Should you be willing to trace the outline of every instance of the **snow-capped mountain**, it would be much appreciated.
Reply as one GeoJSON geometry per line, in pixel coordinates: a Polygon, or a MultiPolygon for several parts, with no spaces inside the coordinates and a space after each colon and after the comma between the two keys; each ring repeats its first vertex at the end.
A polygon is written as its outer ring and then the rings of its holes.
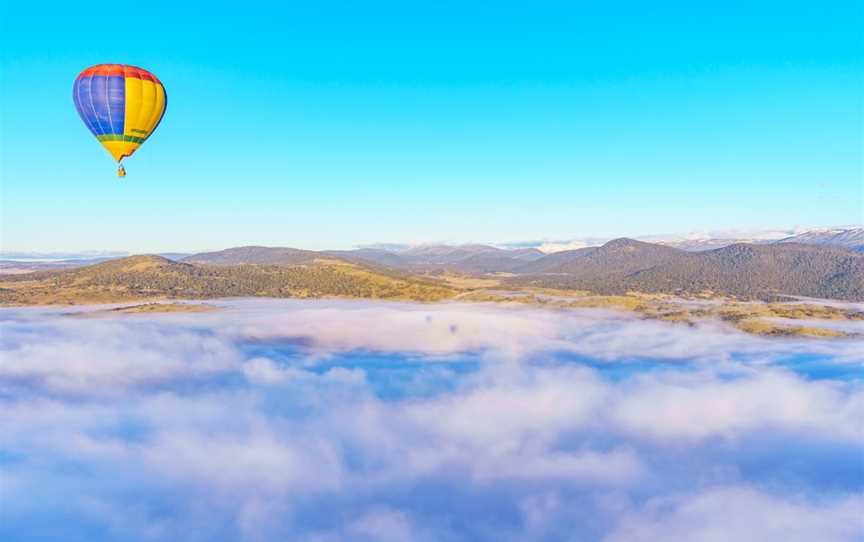
{"type": "Polygon", "coordinates": [[[731,230],[708,232],[692,232],[684,234],[641,236],[639,240],[660,244],[692,252],[712,250],[739,243],[760,244],[768,244],[792,236],[807,230],[795,229],[773,229],[771,230],[731,230]]]}
{"type": "Polygon", "coordinates": [[[839,228],[812,230],[792,236],[778,240],[777,243],[797,243],[830,246],[834,246],[847,248],[861,252],[864,252],[864,227],[852,227],[850,228],[839,228]]]}
{"type": "Polygon", "coordinates": [[[864,252],[864,227],[856,226],[820,229],[805,229],[771,230],[748,232],[721,232],[701,234],[688,234],[680,237],[670,236],[663,237],[659,236],[643,237],[639,239],[691,251],[698,251],[711,250],[739,243],[762,244],[785,243],[794,243],[841,247],[864,252]]]}
{"type": "Polygon", "coordinates": [[[727,238],[697,238],[677,240],[661,241],[655,241],[656,243],[692,252],[698,252],[712,250],[725,247],[730,245],[742,243],[753,244],[769,244],[777,241],[775,239],[749,238],[745,237],[727,238]]]}
{"type": "MultiPolygon", "coordinates": [[[[739,243],[758,244],[768,244],[786,242],[842,247],[864,252],[864,226],[850,226],[824,229],[814,229],[796,228],[746,231],[736,230],[709,232],[694,232],[679,234],[635,236],[637,240],[668,246],[694,252],[712,250],[739,243]]],[[[505,244],[508,248],[517,246],[536,248],[545,253],[551,253],[602,245],[611,239],[599,238],[575,238],[570,240],[525,242],[505,244]]]]}

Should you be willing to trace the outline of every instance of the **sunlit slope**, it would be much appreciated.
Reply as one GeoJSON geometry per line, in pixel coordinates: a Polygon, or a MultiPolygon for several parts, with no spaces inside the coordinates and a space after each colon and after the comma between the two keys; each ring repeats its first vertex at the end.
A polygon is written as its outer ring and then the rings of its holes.
{"type": "Polygon", "coordinates": [[[0,283],[0,304],[27,304],[108,302],[157,298],[209,298],[238,296],[383,298],[428,301],[447,299],[482,289],[514,291],[537,288],[616,296],[632,292],[686,296],[728,297],[743,300],[766,300],[795,296],[855,301],[864,300],[864,254],[841,248],[785,243],[767,245],[736,244],[714,250],[694,252],[628,239],[616,239],[601,246],[544,255],[477,245],[451,248],[434,247],[391,253],[395,264],[378,254],[373,262],[366,251],[319,252],[280,247],[241,247],[190,256],[179,262],[156,256],[135,256],[72,269],[6,276],[0,283]]]}
{"type": "Polygon", "coordinates": [[[316,259],[299,265],[207,265],[176,262],[157,256],[130,257],[63,272],[13,276],[0,284],[0,304],[55,304],[113,302],[157,298],[198,299],[244,296],[294,297],[347,297],[435,301],[449,298],[456,294],[454,289],[435,282],[370,269],[338,260],[316,259]]]}

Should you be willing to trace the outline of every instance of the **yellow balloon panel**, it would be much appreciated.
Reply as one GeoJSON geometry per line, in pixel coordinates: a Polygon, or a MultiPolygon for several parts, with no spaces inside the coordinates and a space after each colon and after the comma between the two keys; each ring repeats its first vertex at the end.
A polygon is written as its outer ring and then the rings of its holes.
{"type": "Polygon", "coordinates": [[[99,141],[105,147],[115,160],[119,161],[125,157],[130,156],[140,147],[141,143],[130,141],[99,141]]]}
{"type": "Polygon", "coordinates": [[[145,69],[119,64],[99,64],[83,70],[77,77],[73,86],[73,100],[80,117],[88,129],[111,155],[118,162],[134,153],[152,134],[161,120],[166,108],[167,100],[165,89],[157,77],[145,69]]]}
{"type": "Polygon", "coordinates": [[[161,84],[138,78],[126,77],[125,106],[125,136],[147,139],[163,114],[165,103],[165,93],[161,84]]]}

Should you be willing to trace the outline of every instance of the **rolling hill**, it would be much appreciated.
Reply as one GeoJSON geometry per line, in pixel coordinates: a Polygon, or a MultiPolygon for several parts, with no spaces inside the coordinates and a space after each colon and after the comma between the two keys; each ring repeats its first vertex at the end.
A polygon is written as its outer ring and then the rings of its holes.
{"type": "Polygon", "coordinates": [[[472,274],[512,272],[526,263],[542,258],[544,253],[534,248],[522,249],[504,249],[487,245],[423,245],[401,250],[363,249],[330,253],[349,259],[355,259],[414,272],[438,272],[447,271],[472,274]]]}
{"type": "Polygon", "coordinates": [[[194,263],[220,265],[253,264],[276,265],[308,263],[321,256],[318,252],[291,248],[281,247],[243,246],[218,251],[194,254],[178,260],[185,263],[194,263]]]}
{"type": "Polygon", "coordinates": [[[764,297],[774,294],[788,294],[833,299],[864,300],[864,256],[840,249],[796,244],[765,245],[738,244],[703,253],[680,264],[664,264],[639,272],[629,278],[629,283],[650,292],[649,285],[662,290],[671,285],[677,289],[689,291],[705,290],[720,291],[741,297],[764,297]]]}
{"type": "Polygon", "coordinates": [[[700,294],[707,292],[746,299],[768,299],[779,295],[815,297],[857,301],[864,301],[864,254],[847,249],[794,243],[738,244],[707,251],[687,251],[667,246],[622,238],[603,245],[545,255],[529,249],[506,250],[482,245],[455,247],[421,247],[397,252],[378,249],[321,252],[275,247],[242,247],[193,255],[178,262],[154,255],[122,258],[74,269],[6,275],[0,283],[0,304],[92,303],[159,298],[202,299],[233,296],[385,298],[432,301],[451,298],[468,289],[495,287],[509,289],[533,287],[590,291],[600,294],[645,293],[700,294]],[[447,274],[436,280],[427,275],[444,271],[461,273],[467,280],[447,274]]]}
{"type": "Polygon", "coordinates": [[[395,273],[384,273],[341,261],[317,259],[304,264],[277,265],[243,264],[236,265],[222,264],[217,265],[176,262],[158,256],[147,255],[129,257],[66,271],[11,276],[0,284],[0,304],[45,304],[102,303],[160,298],[195,299],[248,296],[285,297],[340,297],[436,301],[452,297],[456,291],[442,284],[395,273]]]}
{"type": "Polygon", "coordinates": [[[745,298],[766,298],[778,295],[792,295],[851,300],[864,300],[864,255],[843,249],[787,243],[765,245],[737,244],[709,251],[693,252],[626,239],[618,239],[592,250],[586,249],[564,261],[556,261],[554,266],[545,266],[543,260],[532,263],[538,271],[530,268],[526,274],[510,280],[515,285],[585,290],[609,294],[637,291],[649,293],[697,293],[705,291],[745,298]]]}
{"type": "Polygon", "coordinates": [[[524,274],[541,273],[582,277],[599,275],[614,276],[622,276],[663,263],[688,258],[690,253],[666,246],[638,241],[626,238],[621,238],[610,241],[600,247],[591,247],[569,251],[554,253],[520,267],[518,271],[524,274]]]}
{"type": "Polygon", "coordinates": [[[527,262],[541,258],[545,255],[537,249],[520,249],[508,250],[486,245],[424,245],[398,251],[370,248],[351,250],[309,251],[283,247],[268,247],[252,246],[232,248],[221,251],[197,254],[184,258],[182,262],[225,265],[244,264],[266,264],[275,265],[307,263],[317,258],[333,258],[357,264],[377,266],[415,272],[451,271],[465,273],[483,273],[510,272],[527,262]]]}

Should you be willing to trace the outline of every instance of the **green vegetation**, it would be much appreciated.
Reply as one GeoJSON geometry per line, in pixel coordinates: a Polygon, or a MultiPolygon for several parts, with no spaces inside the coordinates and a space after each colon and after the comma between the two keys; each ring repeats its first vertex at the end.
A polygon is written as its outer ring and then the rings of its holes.
{"type": "Polygon", "coordinates": [[[831,299],[864,300],[864,254],[841,249],[790,244],[770,245],[737,244],[706,252],[693,253],[662,246],[620,238],[595,249],[583,249],[550,255],[533,262],[523,270],[523,274],[504,282],[511,286],[531,286],[564,289],[586,290],[603,295],[617,295],[632,291],[686,295],[709,291],[744,299],[767,300],[785,295],[792,295],[831,299]]]}
{"type": "Polygon", "coordinates": [[[151,302],[155,300],[186,299],[210,299],[228,297],[320,298],[324,297],[405,300],[428,302],[447,300],[470,302],[514,303],[558,310],[600,308],[633,312],[644,318],[691,325],[707,320],[721,320],[747,333],[770,336],[848,337],[852,334],[817,327],[773,322],[772,319],[849,321],[864,320],[864,312],[811,303],[784,303],[742,302],[704,289],[683,298],[664,293],[646,293],[629,290],[611,295],[600,295],[587,291],[512,285],[503,280],[444,273],[435,277],[414,275],[381,267],[348,262],[334,257],[324,258],[320,256],[300,264],[208,264],[175,262],[156,256],[135,256],[71,270],[5,276],[0,283],[0,305],[88,304],[149,301],[143,304],[109,310],[119,313],[175,312],[209,310],[208,306],[151,302]]]}
{"type": "Polygon", "coordinates": [[[174,262],[155,256],[135,256],[64,272],[46,274],[18,275],[0,283],[0,304],[30,305],[104,303],[153,299],[202,299],[255,296],[305,298],[338,297],[381,299],[400,299],[420,301],[437,301],[453,297],[457,292],[446,285],[416,278],[378,272],[355,265],[334,260],[318,260],[304,265],[194,265],[174,262]]]}

